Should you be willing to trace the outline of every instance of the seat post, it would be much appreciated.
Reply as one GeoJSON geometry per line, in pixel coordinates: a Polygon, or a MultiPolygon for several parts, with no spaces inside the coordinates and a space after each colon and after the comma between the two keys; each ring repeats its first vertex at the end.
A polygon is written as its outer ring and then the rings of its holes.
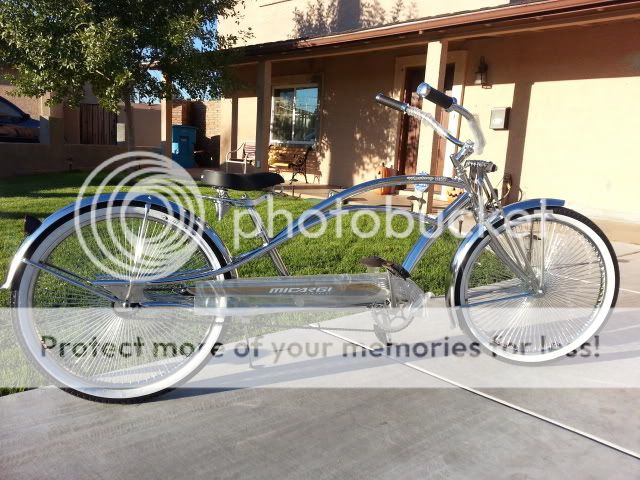
{"type": "Polygon", "coordinates": [[[245,148],[243,151],[243,173],[246,174],[247,172],[247,164],[248,158],[247,153],[245,148]]]}
{"type": "MultiPolygon", "coordinates": [[[[247,209],[254,225],[257,229],[258,235],[263,241],[263,246],[266,246],[270,241],[269,235],[259,214],[254,207],[247,207],[247,209]]],[[[275,267],[281,275],[288,276],[289,274],[288,270],[279,252],[275,247],[268,252],[275,267]]]]}
{"type": "MultiPolygon", "coordinates": [[[[221,201],[214,202],[216,209],[217,217],[218,221],[221,221],[228,210],[229,210],[230,206],[227,202],[221,201]]],[[[218,198],[223,199],[229,199],[230,197],[227,189],[218,187],[215,188],[218,198]]]]}

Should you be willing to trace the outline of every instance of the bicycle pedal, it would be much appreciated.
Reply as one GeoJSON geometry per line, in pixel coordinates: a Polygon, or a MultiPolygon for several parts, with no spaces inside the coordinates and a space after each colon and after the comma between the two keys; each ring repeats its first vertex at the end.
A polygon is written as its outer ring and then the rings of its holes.
{"type": "Polygon", "coordinates": [[[360,259],[360,263],[367,267],[374,268],[384,268],[392,274],[401,278],[405,280],[411,276],[409,272],[402,266],[392,262],[386,260],[380,257],[376,256],[371,256],[360,259]]]}

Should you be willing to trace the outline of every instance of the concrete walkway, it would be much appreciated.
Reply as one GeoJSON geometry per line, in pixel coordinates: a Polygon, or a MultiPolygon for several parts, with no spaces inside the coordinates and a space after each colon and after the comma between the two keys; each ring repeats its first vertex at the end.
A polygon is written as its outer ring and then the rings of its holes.
{"type": "MultiPolygon", "coordinates": [[[[364,355],[376,339],[367,331],[339,331],[341,327],[361,327],[358,315],[323,323],[324,330],[287,330],[253,340],[259,345],[251,367],[245,359],[234,355],[233,344],[183,388],[150,403],[130,406],[104,405],[81,400],[51,387],[0,398],[0,479],[14,479],[279,478],[640,478],[640,461],[632,455],[640,453],[640,353],[635,347],[640,336],[637,316],[613,319],[602,334],[616,340],[603,344],[600,356],[545,369],[514,367],[484,356],[472,360],[441,355],[427,358],[400,358],[396,355],[364,355]],[[302,342],[327,345],[323,356],[298,356],[292,346],[302,342]],[[627,454],[593,439],[619,446],[627,454]]],[[[623,280],[619,306],[640,308],[640,247],[616,243],[623,280]]],[[[406,330],[393,339],[399,342],[459,335],[434,317],[432,330],[406,330]]]]}

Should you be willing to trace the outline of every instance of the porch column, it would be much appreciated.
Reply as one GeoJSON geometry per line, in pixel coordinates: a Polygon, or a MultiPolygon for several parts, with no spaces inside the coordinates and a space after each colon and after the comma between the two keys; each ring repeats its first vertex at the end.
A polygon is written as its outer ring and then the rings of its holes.
{"type": "Polygon", "coordinates": [[[172,153],[171,149],[172,145],[172,109],[173,103],[171,99],[161,99],[161,153],[171,159],[172,153]]]}
{"type": "MultiPolygon", "coordinates": [[[[429,42],[427,46],[427,50],[425,72],[425,82],[439,90],[443,90],[446,68],[446,64],[448,48],[448,41],[445,40],[429,42]]],[[[438,136],[432,129],[423,126],[420,131],[420,139],[418,147],[417,172],[431,172],[436,161],[438,136]]],[[[437,118],[436,112],[438,107],[433,103],[425,100],[422,104],[422,110],[432,115],[437,118]]],[[[430,188],[428,196],[427,212],[432,212],[433,194],[433,188],[430,188]]]]}
{"type": "Polygon", "coordinates": [[[238,94],[234,92],[231,99],[231,128],[230,147],[230,151],[235,151],[238,147],[238,129],[239,111],[239,103],[238,94]]]}
{"type": "Polygon", "coordinates": [[[257,67],[257,107],[256,130],[256,166],[257,170],[268,171],[268,152],[270,137],[271,107],[272,88],[271,84],[272,70],[272,66],[271,61],[260,61],[257,67]]]}
{"type": "Polygon", "coordinates": [[[57,104],[49,106],[45,102],[51,97],[47,95],[39,99],[39,118],[40,122],[39,140],[41,144],[65,144],[64,129],[64,109],[61,104],[57,104]]]}

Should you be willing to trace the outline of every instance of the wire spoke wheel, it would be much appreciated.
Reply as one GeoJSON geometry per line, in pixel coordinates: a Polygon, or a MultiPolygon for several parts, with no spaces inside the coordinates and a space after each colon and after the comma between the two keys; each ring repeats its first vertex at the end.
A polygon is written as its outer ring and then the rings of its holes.
{"type": "Polygon", "coordinates": [[[47,265],[89,283],[106,297],[67,282],[49,272],[30,266],[26,267],[14,296],[14,321],[19,338],[39,368],[59,385],[81,396],[108,401],[123,401],[156,395],[189,378],[204,364],[220,336],[223,324],[221,319],[194,314],[193,297],[185,291],[186,283],[150,285],[141,283],[166,277],[219,268],[224,261],[219,253],[199,232],[156,207],[147,205],[128,205],[118,207],[100,208],[77,216],[63,221],[47,236],[31,255],[30,261],[47,265]],[[122,303],[110,301],[108,295],[127,300],[122,303]]]}
{"type": "Polygon", "coordinates": [[[455,297],[461,326],[484,347],[501,357],[520,362],[540,362],[560,357],[578,348],[592,337],[604,324],[616,300],[619,282],[617,262],[610,243],[598,228],[586,218],[564,207],[521,216],[497,227],[494,240],[487,234],[478,241],[465,261],[456,289],[455,297]],[[513,263],[522,267],[530,265],[527,275],[514,272],[513,263]]]}

